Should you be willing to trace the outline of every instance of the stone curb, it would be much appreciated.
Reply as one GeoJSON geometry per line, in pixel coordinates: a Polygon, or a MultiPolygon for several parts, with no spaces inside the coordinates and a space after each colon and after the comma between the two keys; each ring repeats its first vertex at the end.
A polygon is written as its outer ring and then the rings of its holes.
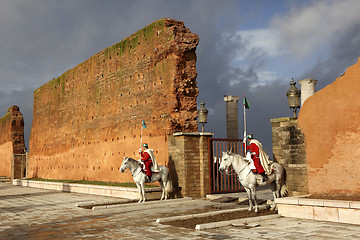
{"type": "Polygon", "coordinates": [[[97,206],[109,205],[120,204],[128,203],[129,202],[133,200],[127,199],[118,199],[120,200],[108,201],[95,201],[79,203],[76,204],[77,207],[86,208],[91,208],[97,206]]]}
{"type": "Polygon", "coordinates": [[[180,220],[184,220],[194,218],[198,218],[212,216],[219,215],[225,213],[229,213],[241,211],[245,211],[249,208],[247,207],[243,208],[232,209],[222,210],[204,213],[194,214],[187,215],[177,216],[163,218],[159,218],[155,221],[158,223],[168,222],[180,220]]]}
{"type": "MultiPolygon", "coordinates": [[[[229,213],[241,211],[246,211],[248,210],[248,206],[244,208],[230,209],[217,211],[205,213],[195,214],[186,215],[178,216],[163,218],[158,218],[156,221],[156,223],[161,223],[175,221],[180,220],[184,220],[194,218],[198,218],[212,216],[218,215],[226,213],[229,213]]],[[[269,209],[270,205],[262,205],[264,206],[259,206],[259,210],[269,209]]],[[[215,223],[209,223],[207,224],[199,224],[202,225],[209,225],[208,228],[213,228],[211,224],[217,224],[215,223]]],[[[233,220],[229,221],[224,221],[222,222],[227,222],[232,223],[230,222],[238,221],[236,220],[233,220]]],[[[219,223],[223,223],[221,222],[216,222],[219,223]]],[[[245,219],[249,219],[251,218],[247,218],[245,219]]]]}
{"type": "Polygon", "coordinates": [[[193,200],[194,199],[190,197],[186,197],[184,198],[171,199],[163,200],[158,200],[145,202],[139,203],[138,202],[134,203],[130,203],[116,204],[101,206],[96,206],[92,207],[92,210],[102,209],[111,208],[127,207],[132,206],[137,206],[142,205],[140,206],[147,205],[156,205],[160,204],[165,205],[166,203],[170,203],[177,202],[193,200]]]}
{"type": "Polygon", "coordinates": [[[242,226],[242,225],[246,226],[248,223],[258,221],[262,221],[280,217],[278,214],[272,214],[274,215],[270,215],[255,217],[241,219],[226,221],[203,224],[200,224],[196,225],[195,229],[197,230],[201,230],[215,228],[227,226],[231,225],[238,226],[242,226]]]}

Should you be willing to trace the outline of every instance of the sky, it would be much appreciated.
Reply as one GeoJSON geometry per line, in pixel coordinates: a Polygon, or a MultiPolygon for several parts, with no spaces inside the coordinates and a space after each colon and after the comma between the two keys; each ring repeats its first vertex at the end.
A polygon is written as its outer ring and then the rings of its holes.
{"type": "MultiPolygon", "coordinates": [[[[4,116],[9,106],[18,105],[24,116],[26,145],[28,146],[32,119],[33,91],[42,85],[89,58],[100,51],[118,42],[156,20],[166,17],[182,21],[194,33],[199,34],[200,42],[196,50],[199,94],[197,101],[199,107],[202,100],[209,111],[208,122],[205,126],[205,131],[214,133],[214,137],[226,138],[226,108],[223,95],[246,96],[251,105],[247,113],[247,132],[262,142],[265,149],[272,156],[272,140],[271,119],[292,116],[292,112],[287,103],[286,92],[293,77],[297,83],[296,87],[300,88],[299,80],[310,78],[318,80],[316,87],[319,91],[345,72],[347,68],[356,63],[360,54],[360,0],[319,0],[315,1],[273,0],[95,0],[0,0],[0,116],[4,116]]],[[[243,118],[242,101],[239,101],[239,137],[243,134],[243,118]]]]}

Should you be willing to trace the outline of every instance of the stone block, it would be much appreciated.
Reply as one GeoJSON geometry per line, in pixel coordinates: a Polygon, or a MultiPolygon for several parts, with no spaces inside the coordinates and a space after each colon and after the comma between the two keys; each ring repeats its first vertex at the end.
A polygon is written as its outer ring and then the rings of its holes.
{"type": "Polygon", "coordinates": [[[279,204],[277,205],[278,209],[278,214],[285,217],[301,218],[306,219],[313,219],[313,206],[303,206],[291,205],[283,204],[279,204]]]}
{"type": "Polygon", "coordinates": [[[286,197],[284,198],[277,198],[275,199],[275,203],[279,204],[292,205],[299,205],[299,198],[290,197],[286,197]]]}
{"type": "Polygon", "coordinates": [[[360,202],[358,201],[354,202],[350,202],[350,208],[355,209],[360,209],[360,202]]]}
{"type": "Polygon", "coordinates": [[[360,224],[360,209],[341,209],[343,208],[339,209],[339,222],[353,224],[360,224]]]}
{"type": "Polygon", "coordinates": [[[324,207],[315,207],[313,208],[314,212],[314,220],[323,221],[327,221],[338,222],[339,220],[339,210],[338,208],[324,207]]]}
{"type": "Polygon", "coordinates": [[[350,203],[352,202],[348,201],[344,201],[332,200],[323,200],[324,206],[327,207],[344,208],[350,208],[350,203]]]}
{"type": "Polygon", "coordinates": [[[324,206],[324,202],[321,200],[313,199],[299,198],[299,205],[315,206],[324,206]]]}

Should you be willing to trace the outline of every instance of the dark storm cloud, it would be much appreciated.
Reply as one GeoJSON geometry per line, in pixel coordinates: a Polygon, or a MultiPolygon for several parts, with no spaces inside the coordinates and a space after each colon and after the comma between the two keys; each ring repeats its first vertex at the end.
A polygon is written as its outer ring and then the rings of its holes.
{"type": "Polygon", "coordinates": [[[355,24],[341,35],[336,37],[332,38],[329,43],[330,47],[328,48],[330,49],[328,57],[324,58],[320,58],[314,66],[304,73],[303,77],[306,78],[312,77],[318,80],[317,88],[321,89],[325,87],[343,74],[346,70],[349,67],[357,62],[360,55],[359,48],[360,50],[360,24],[355,24]]]}
{"type": "MultiPolygon", "coordinates": [[[[154,21],[164,17],[172,18],[183,21],[187,27],[200,36],[201,42],[197,50],[199,71],[199,84],[203,90],[216,85],[207,86],[201,83],[205,81],[216,82],[216,78],[211,79],[203,77],[207,70],[201,67],[201,62],[205,62],[212,57],[213,50],[221,36],[221,32],[216,30],[226,25],[226,20],[221,27],[217,22],[225,12],[235,16],[227,19],[237,22],[238,18],[234,13],[236,2],[231,0],[224,3],[217,1],[167,1],[165,5],[163,1],[112,1],[108,0],[102,1],[49,1],[37,0],[31,1],[15,0],[2,3],[0,11],[0,46],[0,69],[1,73],[0,80],[0,96],[3,100],[1,106],[0,113],[1,117],[11,105],[18,104],[25,118],[26,127],[25,134],[28,139],[32,120],[32,91],[71,68],[84,61],[101,50],[121,40],[154,21]]],[[[213,77],[218,70],[214,69],[214,64],[210,64],[213,70],[213,77]]],[[[222,57],[213,61],[222,61],[222,57]]],[[[220,71],[227,69],[225,65],[220,71]]]]}
{"type": "MultiPolygon", "coordinates": [[[[271,153],[271,130],[270,119],[291,115],[285,95],[291,78],[285,79],[276,78],[271,81],[264,81],[259,72],[267,67],[272,58],[269,49],[251,45],[242,34],[236,34],[242,27],[243,19],[251,5],[246,1],[189,0],[183,1],[175,1],[151,0],[147,1],[121,0],[66,0],[60,1],[38,0],[13,0],[0,2],[0,99],[0,116],[3,116],[8,108],[15,104],[19,106],[25,118],[26,130],[25,134],[28,140],[32,118],[32,92],[52,78],[60,75],[103,49],[116,43],[140,29],[158,19],[166,17],[184,21],[186,28],[199,35],[200,41],[197,50],[197,63],[199,95],[198,104],[203,100],[210,111],[206,131],[214,132],[216,137],[226,137],[226,128],[224,95],[236,95],[241,97],[245,93],[251,105],[251,109],[247,111],[248,131],[254,133],[263,144],[267,151],[271,153]]],[[[341,3],[344,2],[346,7],[354,2],[349,1],[316,1],[297,9],[295,4],[290,12],[284,16],[278,15],[269,29],[278,31],[282,37],[282,47],[285,52],[287,46],[292,54],[306,61],[306,56],[298,49],[305,40],[303,36],[310,35],[315,36],[306,47],[307,54],[326,41],[330,47],[329,54],[295,78],[315,78],[319,80],[318,86],[323,86],[322,81],[331,82],[352,64],[354,57],[358,55],[355,49],[359,49],[358,29],[349,24],[358,16],[357,11],[350,11],[343,25],[336,25],[334,30],[325,31],[324,25],[314,23],[318,14],[329,16],[331,22],[337,23],[335,7],[342,10],[341,3]],[[327,39],[317,39],[323,35],[315,35],[320,27],[327,39]],[[336,32],[340,33],[338,37],[333,38],[336,32]],[[307,14],[312,18],[306,18],[307,14]]],[[[239,100],[239,135],[242,136],[242,100],[239,100]]],[[[261,14],[252,9],[252,15],[261,14]]],[[[262,4],[262,0],[255,3],[262,4]]]]}
{"type": "Polygon", "coordinates": [[[23,90],[19,91],[14,90],[12,91],[4,91],[0,90],[0,109],[1,109],[3,113],[0,117],[1,117],[6,114],[6,112],[11,106],[16,105],[20,107],[20,111],[23,115],[25,124],[24,129],[25,136],[27,136],[25,139],[26,144],[28,147],[28,137],[30,134],[31,127],[31,123],[32,115],[32,98],[33,92],[32,88],[27,90],[23,90]]]}

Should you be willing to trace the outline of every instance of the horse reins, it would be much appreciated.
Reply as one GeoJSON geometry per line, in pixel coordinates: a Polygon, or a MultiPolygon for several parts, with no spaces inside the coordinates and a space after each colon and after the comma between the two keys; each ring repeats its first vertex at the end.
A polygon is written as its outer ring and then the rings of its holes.
{"type": "MultiPolygon", "coordinates": [[[[230,171],[230,174],[225,172],[224,174],[229,175],[229,176],[233,175],[231,172],[233,172],[234,171],[236,175],[238,173],[234,170],[233,166],[231,171],[230,171]]],[[[243,171],[245,169],[247,165],[245,165],[240,171],[239,169],[239,173],[243,171]]],[[[251,171],[248,173],[249,174],[251,171]]]]}

